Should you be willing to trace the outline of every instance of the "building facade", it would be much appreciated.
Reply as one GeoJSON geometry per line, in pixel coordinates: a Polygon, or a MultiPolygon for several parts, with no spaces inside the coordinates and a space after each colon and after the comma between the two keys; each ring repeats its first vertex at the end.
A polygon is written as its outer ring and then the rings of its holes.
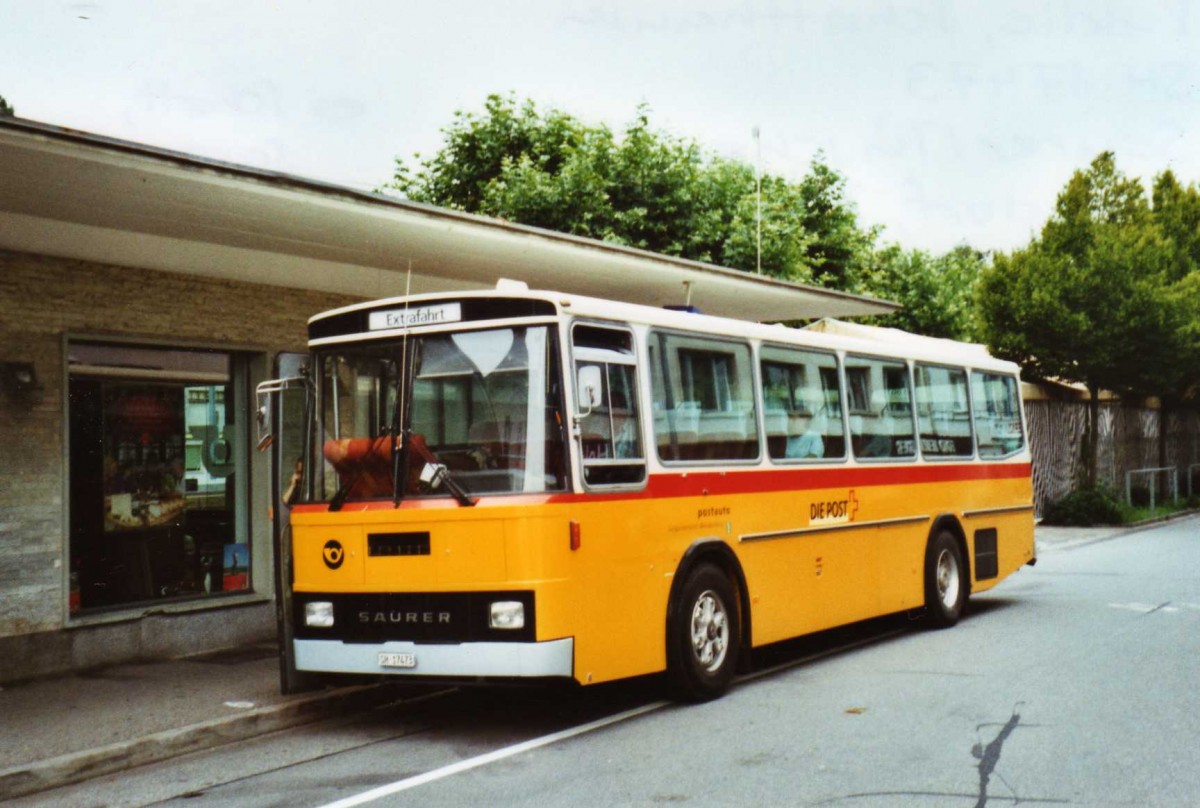
{"type": "Polygon", "coordinates": [[[348,296],[0,251],[0,366],[33,376],[25,386],[7,379],[0,400],[0,635],[0,682],[128,660],[180,655],[268,639],[275,633],[268,468],[264,455],[253,452],[252,387],[270,374],[275,354],[303,349],[307,316],[352,300],[348,296]]]}

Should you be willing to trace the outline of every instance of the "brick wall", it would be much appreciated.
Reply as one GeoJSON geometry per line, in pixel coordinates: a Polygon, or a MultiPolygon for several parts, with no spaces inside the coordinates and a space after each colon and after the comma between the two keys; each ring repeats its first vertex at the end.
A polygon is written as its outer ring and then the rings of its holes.
{"type": "Polygon", "coordinates": [[[0,251],[0,361],[33,361],[42,390],[32,398],[17,400],[0,390],[0,639],[60,630],[63,623],[63,567],[66,563],[63,335],[141,337],[154,344],[196,343],[255,350],[269,356],[280,350],[304,350],[306,319],[313,313],[357,300],[341,296],[0,251]]]}

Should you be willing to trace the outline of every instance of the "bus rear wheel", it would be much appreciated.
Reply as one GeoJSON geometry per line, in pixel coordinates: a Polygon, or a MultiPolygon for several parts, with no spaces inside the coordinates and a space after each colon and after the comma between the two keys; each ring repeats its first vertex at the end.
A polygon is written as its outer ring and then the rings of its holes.
{"type": "Polygon", "coordinates": [[[734,675],[740,641],[740,623],[735,592],[728,576],[712,564],[700,564],[689,573],[680,591],[668,631],[668,670],[673,692],[679,699],[695,702],[707,701],[722,695],[728,688],[734,675]]]}
{"type": "Polygon", "coordinates": [[[927,548],[925,566],[925,599],[927,623],[934,628],[946,628],[955,625],[965,612],[968,587],[968,577],[961,549],[955,537],[948,531],[942,530],[934,536],[927,548]]]}

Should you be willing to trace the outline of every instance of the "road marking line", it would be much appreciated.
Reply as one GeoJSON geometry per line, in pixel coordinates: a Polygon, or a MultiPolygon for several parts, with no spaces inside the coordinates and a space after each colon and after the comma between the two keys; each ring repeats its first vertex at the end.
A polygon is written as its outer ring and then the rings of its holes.
{"type": "Polygon", "coordinates": [[[1110,608],[1126,610],[1132,611],[1144,614],[1148,614],[1158,608],[1156,604],[1151,604],[1135,602],[1129,603],[1108,603],[1110,608]]]}
{"type": "Polygon", "coordinates": [[[504,748],[389,784],[327,804],[321,808],[351,808],[422,785],[565,740],[652,712],[668,705],[668,701],[656,701],[630,710],[504,748]]]}
{"type": "Polygon", "coordinates": [[[1109,608],[1133,611],[1143,614],[1150,614],[1159,612],[1168,613],[1176,613],[1182,610],[1200,611],[1200,604],[1192,603],[1175,603],[1168,601],[1161,604],[1150,604],[1137,602],[1121,603],[1108,603],[1109,608]]]}

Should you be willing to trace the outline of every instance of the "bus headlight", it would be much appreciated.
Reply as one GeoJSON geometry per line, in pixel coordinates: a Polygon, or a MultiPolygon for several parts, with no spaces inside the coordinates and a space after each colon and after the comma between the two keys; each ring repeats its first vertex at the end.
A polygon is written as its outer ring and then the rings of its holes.
{"type": "Polygon", "coordinates": [[[331,628],[334,624],[334,611],[332,602],[307,602],[305,605],[305,625],[309,627],[324,628],[331,628]]]}
{"type": "Polygon", "coordinates": [[[517,601],[498,601],[492,603],[490,609],[489,627],[495,629],[508,630],[525,628],[524,604],[517,601]]]}

